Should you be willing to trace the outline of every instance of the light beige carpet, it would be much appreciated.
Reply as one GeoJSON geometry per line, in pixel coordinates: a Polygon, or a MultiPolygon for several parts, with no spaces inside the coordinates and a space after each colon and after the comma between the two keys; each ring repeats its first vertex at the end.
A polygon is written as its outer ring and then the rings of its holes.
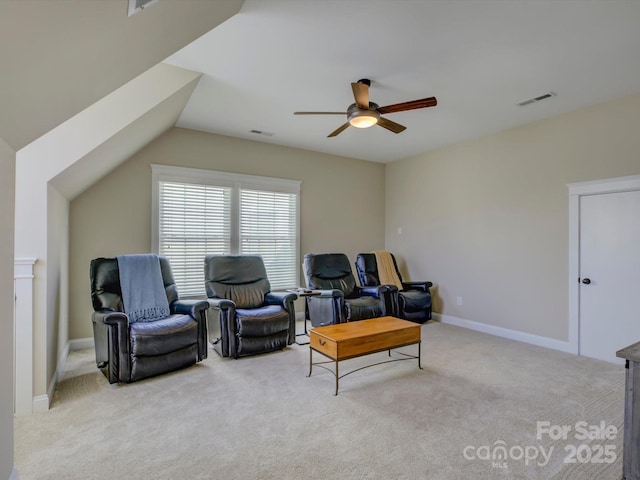
{"type": "MultiPolygon", "coordinates": [[[[333,375],[317,367],[308,379],[308,347],[294,345],[281,352],[239,359],[222,359],[212,350],[208,360],[188,369],[129,385],[110,385],[95,367],[92,350],[72,352],[49,412],[15,419],[16,465],[21,479],[175,479],[340,479],[552,479],[621,479],[624,366],[579,357],[438,323],[423,325],[422,372],[412,360],[370,367],[342,378],[338,397],[333,396],[333,375]],[[581,439],[580,421],[589,427],[602,425],[618,430],[614,439],[581,439]],[[537,422],[547,422],[552,432],[564,425],[572,428],[565,438],[553,439],[546,433],[537,439],[537,422]],[[546,463],[539,448],[549,455],[546,463]]],[[[341,363],[341,373],[386,357],[382,353],[341,363]]],[[[417,347],[406,347],[409,354],[417,347]]]]}

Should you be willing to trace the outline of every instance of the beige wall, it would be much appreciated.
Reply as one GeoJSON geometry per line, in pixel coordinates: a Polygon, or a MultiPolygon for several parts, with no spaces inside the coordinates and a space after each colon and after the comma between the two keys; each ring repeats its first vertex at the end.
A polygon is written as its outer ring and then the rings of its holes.
{"type": "Polygon", "coordinates": [[[13,301],[14,267],[14,191],[15,179],[15,152],[0,138],[0,292],[0,305],[4,306],[0,319],[0,386],[0,447],[0,479],[9,479],[13,470],[14,462],[13,407],[14,397],[14,354],[13,350],[14,328],[12,310],[13,301]]]}
{"type": "Polygon", "coordinates": [[[124,164],[74,199],[70,205],[70,306],[69,338],[74,339],[91,337],[91,307],[88,272],[90,260],[96,257],[149,251],[151,242],[151,164],[162,164],[289,179],[301,180],[301,253],[338,251],[346,253],[353,261],[356,253],[384,247],[384,184],[385,166],[381,164],[210,134],[186,129],[174,128],[146,147],[124,164]]]}
{"type": "Polygon", "coordinates": [[[568,183],[640,174],[640,95],[635,95],[483,138],[389,164],[386,173],[386,247],[398,253],[410,278],[431,280],[437,284],[435,310],[447,315],[564,341],[568,339],[568,183]],[[457,296],[462,296],[463,306],[456,306],[457,296]]]}

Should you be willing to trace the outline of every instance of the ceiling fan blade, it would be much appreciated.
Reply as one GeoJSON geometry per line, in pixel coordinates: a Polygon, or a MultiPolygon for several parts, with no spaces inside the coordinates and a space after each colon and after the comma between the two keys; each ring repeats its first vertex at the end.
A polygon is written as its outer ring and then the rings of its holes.
{"type": "Polygon", "coordinates": [[[351,83],[356,105],[362,109],[369,109],[369,84],[359,82],[355,83],[351,83]]]}
{"type": "Polygon", "coordinates": [[[348,113],[346,112],[333,112],[307,111],[304,111],[300,112],[294,112],[294,115],[320,115],[324,114],[329,115],[338,115],[338,114],[342,115],[346,115],[348,113]]]}
{"type": "Polygon", "coordinates": [[[406,129],[406,127],[402,125],[382,117],[378,120],[377,125],[378,125],[393,132],[397,134],[400,133],[406,129]]]}
{"type": "Polygon", "coordinates": [[[328,139],[330,137],[334,137],[341,133],[343,131],[348,127],[350,126],[349,122],[346,122],[346,123],[342,125],[334,131],[328,135],[328,139]]]}
{"type": "Polygon", "coordinates": [[[379,107],[377,111],[382,114],[385,114],[423,108],[430,107],[437,105],[437,99],[434,97],[429,97],[427,98],[411,101],[379,107]]]}

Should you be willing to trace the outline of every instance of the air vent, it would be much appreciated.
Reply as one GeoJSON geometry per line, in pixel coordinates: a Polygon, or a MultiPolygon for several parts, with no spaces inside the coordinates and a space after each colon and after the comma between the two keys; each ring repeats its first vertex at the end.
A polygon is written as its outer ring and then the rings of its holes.
{"type": "Polygon", "coordinates": [[[128,11],[128,16],[131,16],[156,3],[159,0],[129,0],[128,11]]]}
{"type": "Polygon", "coordinates": [[[252,133],[265,136],[272,136],[275,134],[271,132],[270,132],[253,129],[249,132],[252,133]]]}
{"type": "Polygon", "coordinates": [[[518,106],[523,106],[538,102],[552,97],[556,96],[557,94],[553,92],[549,92],[549,93],[544,94],[537,97],[533,98],[517,103],[518,106]]]}

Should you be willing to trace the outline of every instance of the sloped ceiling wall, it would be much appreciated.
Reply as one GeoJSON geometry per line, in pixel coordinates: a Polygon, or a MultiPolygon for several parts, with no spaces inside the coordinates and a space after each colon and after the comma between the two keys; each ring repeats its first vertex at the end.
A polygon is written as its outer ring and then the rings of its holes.
{"type": "Polygon", "coordinates": [[[0,136],[17,151],[151,67],[237,13],[245,0],[204,1],[200,0],[161,0],[137,14],[127,17],[128,0],[57,0],[53,1],[31,0],[1,0],[0,5],[0,136]]]}

